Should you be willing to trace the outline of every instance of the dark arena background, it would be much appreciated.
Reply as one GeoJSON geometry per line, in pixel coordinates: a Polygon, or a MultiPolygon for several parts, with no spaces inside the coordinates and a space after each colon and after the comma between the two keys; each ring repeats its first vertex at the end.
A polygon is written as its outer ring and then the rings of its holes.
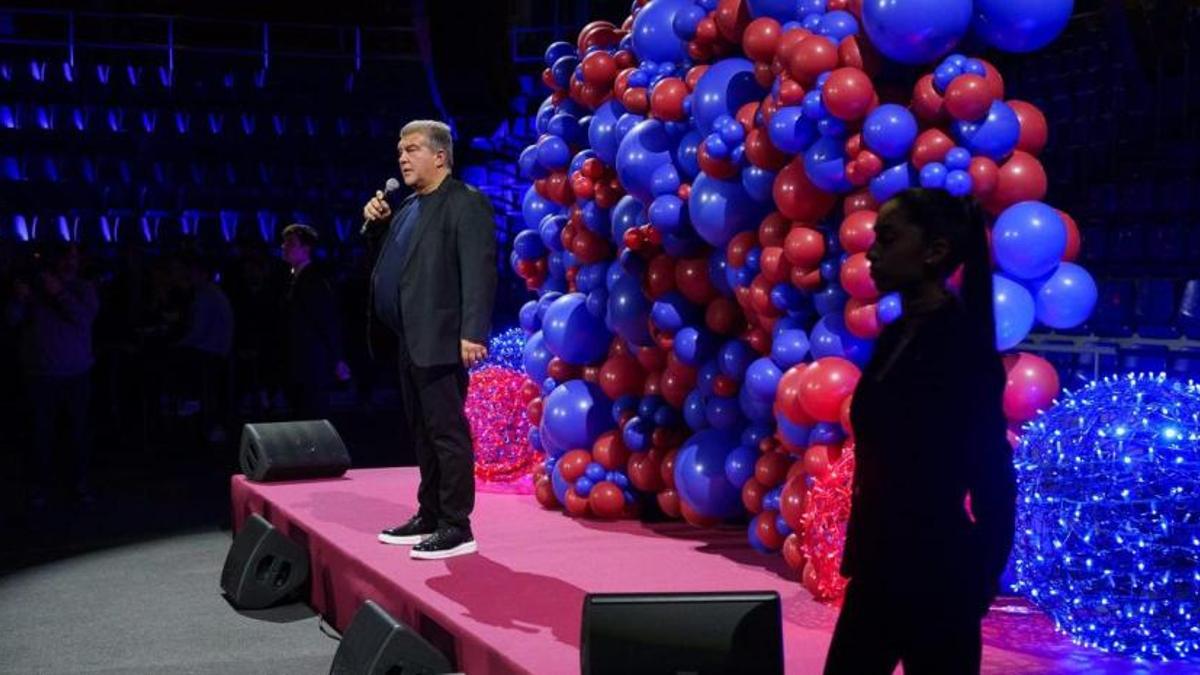
{"type": "MultiPolygon", "coordinates": [[[[261,2],[0,2],[0,596],[0,673],[327,673],[360,607],[382,607],[450,665],[403,672],[577,672],[632,672],[658,672],[652,660],[630,670],[603,661],[583,615],[587,593],[777,592],[763,645],[742,635],[725,647],[749,661],[699,672],[779,672],[745,653],[782,651],[787,673],[820,672],[843,587],[837,577],[853,435],[839,398],[798,404],[806,423],[770,404],[793,365],[833,360],[858,373],[855,346],[877,336],[888,298],[859,296],[848,273],[857,257],[839,206],[811,227],[821,247],[806,276],[778,298],[756,272],[774,247],[752,241],[723,265],[733,211],[704,219],[703,254],[720,258],[720,281],[691,294],[674,259],[702,254],[662,251],[655,203],[665,195],[702,216],[680,182],[685,142],[672,140],[673,179],[635,158],[600,163],[596,129],[603,99],[618,86],[642,94],[612,95],[638,119],[608,121],[618,138],[661,112],[648,93],[666,75],[686,94],[699,85],[682,69],[608,77],[592,105],[562,103],[587,66],[579,31],[601,19],[615,38],[599,50],[625,51],[631,3],[580,0],[261,2]],[[394,336],[369,334],[366,313],[375,253],[361,234],[364,203],[394,175],[399,128],[412,119],[441,119],[453,128],[455,176],[483,191],[494,207],[498,281],[490,362],[472,371],[467,410],[476,437],[480,555],[421,566],[373,538],[414,511],[416,457],[398,394],[394,336]],[[338,479],[260,483],[238,476],[243,425],[297,420],[287,395],[285,302],[291,273],[280,252],[284,228],[299,222],[319,232],[315,255],[336,296],[334,314],[350,376],[320,392],[354,468],[338,479]],[[256,514],[301,547],[308,576],[283,602],[251,609],[221,594],[222,561],[256,514]],[[20,310],[66,268],[96,291],[89,338],[29,345],[20,310]],[[585,235],[583,210],[661,179],[672,185],[627,208],[606,204],[602,236],[585,235]],[[616,268],[645,306],[634,330],[615,318],[616,268]],[[714,473],[693,457],[709,446],[689,440],[737,422],[714,473]],[[775,331],[755,321],[750,286],[804,329],[775,331]],[[741,338],[702,347],[715,306],[737,313],[741,338]],[[572,294],[580,311],[597,294],[610,319],[587,322],[551,307],[572,294]],[[771,383],[761,420],[735,392],[754,378],[771,383]],[[67,377],[31,377],[35,360],[90,362],[67,377]],[[846,327],[865,305],[873,327],[846,327]],[[689,380],[674,401],[666,376],[689,380]],[[798,355],[776,354],[799,332],[798,355]],[[615,234],[619,212],[635,227],[615,234]]],[[[1094,298],[1046,301],[1076,319],[1053,320],[1040,304],[1050,273],[1019,275],[1030,309],[1024,332],[1008,334],[1006,406],[1019,474],[1018,539],[1001,594],[984,624],[984,672],[1196,672],[1200,631],[1200,387],[1200,295],[1200,6],[1177,0],[1054,0],[1071,15],[1053,41],[1028,54],[966,42],[957,50],[989,61],[1017,115],[1040,111],[1047,142],[1010,171],[1014,193],[1058,209],[1074,253],[1054,253],[1051,269],[1081,270],[1061,293],[1094,280],[1094,298]],[[1030,196],[1023,176],[1044,169],[1045,190],[1030,196]]],[[[936,67],[949,50],[916,66],[883,68],[878,98],[909,106],[916,78],[936,67]]],[[[727,137],[709,120],[699,166],[712,174],[717,147],[743,145],[733,108],[727,137]]],[[[800,0],[819,14],[861,18],[864,2],[800,0]]],[[[951,189],[950,174],[980,177],[951,169],[946,135],[942,176],[908,170],[912,183],[951,189]]],[[[695,2],[700,36],[703,16],[780,2],[695,2]]],[[[849,194],[840,149],[828,191],[849,194]]],[[[727,39],[714,63],[755,49],[727,39]]],[[[633,623],[649,636],[663,627],[642,617],[633,623]]]]}

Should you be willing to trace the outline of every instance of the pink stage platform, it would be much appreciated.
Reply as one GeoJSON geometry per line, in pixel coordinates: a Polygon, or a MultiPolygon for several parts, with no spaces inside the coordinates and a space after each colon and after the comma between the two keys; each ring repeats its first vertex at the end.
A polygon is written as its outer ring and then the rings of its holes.
{"type": "MultiPolygon", "coordinates": [[[[795,581],[780,557],[765,557],[748,548],[743,528],[699,530],[683,524],[581,521],[540,508],[531,496],[479,493],[472,523],[481,552],[444,561],[411,561],[405,548],[378,544],[376,532],[405,520],[415,512],[416,468],[353,470],[340,479],[256,484],[236,475],[232,481],[234,524],[238,529],[250,513],[258,512],[287,534],[308,546],[314,575],[310,604],[340,630],[344,630],[360,604],[369,598],[440,645],[454,650],[459,669],[473,675],[517,672],[544,675],[579,672],[581,609],[585,592],[777,590],[783,601],[787,674],[820,673],[837,610],[817,602],[795,581]]],[[[1142,664],[1076,646],[1054,631],[1051,621],[1022,603],[992,611],[984,625],[984,673],[1072,673],[1185,672],[1185,668],[1142,664]]]]}

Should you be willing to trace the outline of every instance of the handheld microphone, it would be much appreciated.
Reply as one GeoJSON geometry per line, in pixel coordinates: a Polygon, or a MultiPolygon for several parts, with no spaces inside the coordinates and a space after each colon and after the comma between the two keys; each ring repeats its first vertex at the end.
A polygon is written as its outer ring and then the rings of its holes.
{"type": "MultiPolygon", "coordinates": [[[[396,178],[392,177],[392,178],[387,179],[383,191],[384,195],[383,196],[385,200],[389,195],[400,188],[400,183],[396,178]]],[[[371,221],[369,219],[365,219],[360,230],[360,234],[365,236],[371,221]]]]}

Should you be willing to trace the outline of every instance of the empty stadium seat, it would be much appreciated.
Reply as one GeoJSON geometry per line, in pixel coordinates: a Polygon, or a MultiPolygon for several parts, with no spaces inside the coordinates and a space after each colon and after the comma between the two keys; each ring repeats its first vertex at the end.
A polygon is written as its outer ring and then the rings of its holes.
{"type": "Polygon", "coordinates": [[[1174,283],[1171,279],[1142,279],[1137,283],[1135,313],[1137,324],[1137,334],[1142,337],[1155,338],[1172,338],[1179,334],[1174,322],[1177,308],[1174,283]]]}

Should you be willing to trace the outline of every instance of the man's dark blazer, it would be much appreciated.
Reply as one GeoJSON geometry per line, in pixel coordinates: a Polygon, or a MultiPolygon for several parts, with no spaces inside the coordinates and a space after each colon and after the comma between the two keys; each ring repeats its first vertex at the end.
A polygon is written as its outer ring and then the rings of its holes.
{"type": "Polygon", "coordinates": [[[309,263],[292,278],[284,302],[284,308],[287,351],[287,379],[289,383],[313,386],[325,386],[333,383],[337,361],[344,359],[340,316],[335,295],[328,281],[315,263],[309,263]]]}
{"type": "MultiPolygon", "coordinates": [[[[422,197],[418,219],[401,258],[402,269],[400,286],[402,335],[413,363],[420,367],[459,363],[461,359],[460,339],[487,345],[497,280],[493,209],[487,197],[474,188],[448,175],[435,191],[422,197]]],[[[380,241],[387,242],[398,225],[404,208],[402,203],[387,228],[376,227],[368,229],[368,236],[376,239],[374,248],[378,251],[380,241]]],[[[373,323],[374,297],[367,304],[369,322],[373,323]]],[[[370,288],[373,295],[375,271],[370,288]]]]}

